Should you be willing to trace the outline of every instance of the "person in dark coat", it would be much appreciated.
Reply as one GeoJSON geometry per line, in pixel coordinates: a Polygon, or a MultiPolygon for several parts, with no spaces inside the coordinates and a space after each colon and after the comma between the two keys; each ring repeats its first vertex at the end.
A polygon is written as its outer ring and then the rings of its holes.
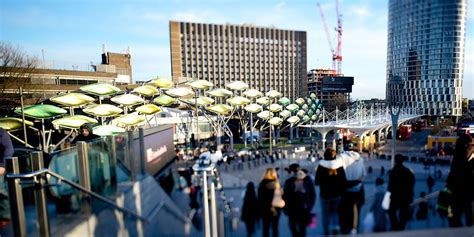
{"type": "Polygon", "coordinates": [[[0,128],[0,228],[5,226],[10,223],[10,211],[8,197],[6,188],[4,184],[4,176],[6,172],[4,163],[6,158],[11,158],[14,152],[14,148],[10,137],[8,133],[2,128],[0,128]]]}
{"type": "Polygon", "coordinates": [[[334,234],[339,234],[340,230],[339,221],[339,216],[338,214],[341,197],[347,185],[347,181],[344,170],[342,160],[336,158],[336,151],[329,147],[324,153],[324,160],[320,161],[316,171],[315,184],[320,186],[320,192],[322,212],[322,224],[325,235],[334,234]]]}
{"type": "Polygon", "coordinates": [[[74,144],[80,141],[88,142],[98,138],[101,137],[93,133],[93,127],[91,123],[83,123],[85,124],[81,125],[79,130],[80,134],[75,137],[72,143],[74,144]]]}
{"type": "Polygon", "coordinates": [[[247,185],[243,203],[242,210],[241,219],[246,225],[247,232],[247,236],[252,236],[255,232],[255,228],[257,223],[259,219],[258,206],[258,202],[255,190],[255,186],[253,182],[249,182],[247,185]]]}
{"type": "Polygon", "coordinates": [[[433,185],[434,187],[435,182],[434,178],[430,175],[429,176],[427,179],[428,192],[431,193],[432,191],[433,185]]]}
{"type": "Polygon", "coordinates": [[[278,180],[276,170],[273,168],[267,168],[263,176],[258,188],[258,204],[260,215],[262,219],[263,235],[265,237],[269,237],[270,224],[272,228],[272,237],[278,237],[278,224],[281,211],[281,208],[276,207],[272,206],[272,202],[275,191],[275,189],[281,189],[281,186],[278,180]]]}
{"type": "Polygon", "coordinates": [[[411,212],[409,206],[413,199],[414,193],[415,177],[412,171],[403,165],[404,157],[398,153],[395,157],[395,165],[391,171],[389,177],[388,190],[391,194],[390,198],[391,198],[389,209],[388,211],[391,224],[392,231],[403,230],[405,229],[406,223],[410,218],[411,212]]]}
{"type": "Polygon", "coordinates": [[[293,237],[306,236],[306,228],[311,220],[311,212],[316,200],[316,193],[311,178],[301,169],[297,163],[290,165],[289,170],[291,176],[285,181],[283,199],[285,200],[286,204],[284,208],[284,213],[288,216],[289,226],[293,237]]]}
{"type": "Polygon", "coordinates": [[[452,192],[451,199],[451,206],[452,216],[448,219],[450,227],[458,227],[463,226],[462,219],[462,215],[466,216],[464,226],[472,226],[472,205],[474,188],[474,183],[473,179],[474,172],[473,168],[474,158],[472,139],[468,134],[463,134],[457,139],[450,170],[447,180],[447,187],[452,192]]]}

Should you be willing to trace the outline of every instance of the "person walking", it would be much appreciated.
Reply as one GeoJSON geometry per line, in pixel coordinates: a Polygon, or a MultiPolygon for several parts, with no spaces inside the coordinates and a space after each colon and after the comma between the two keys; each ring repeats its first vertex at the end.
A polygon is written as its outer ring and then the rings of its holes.
{"type": "Polygon", "coordinates": [[[253,182],[249,182],[247,185],[244,198],[242,209],[241,220],[245,223],[247,231],[247,236],[250,237],[255,233],[256,228],[255,228],[257,223],[259,219],[258,210],[258,202],[255,190],[255,186],[253,182]]]}
{"type": "Polygon", "coordinates": [[[389,177],[389,181],[387,190],[391,193],[390,200],[391,198],[389,209],[388,211],[391,224],[391,231],[404,230],[406,225],[407,220],[410,219],[411,212],[409,206],[413,199],[414,193],[415,177],[412,171],[403,165],[404,157],[398,153],[395,157],[395,165],[391,171],[389,177]]]}
{"type": "Polygon", "coordinates": [[[278,237],[278,225],[279,219],[281,212],[281,208],[273,206],[272,203],[274,196],[275,190],[277,189],[281,190],[281,186],[278,180],[276,170],[273,168],[267,168],[263,176],[258,188],[258,206],[260,211],[260,215],[262,219],[263,235],[265,237],[269,236],[270,225],[272,230],[272,237],[278,237]]]}
{"type": "Polygon", "coordinates": [[[320,186],[320,192],[322,212],[322,222],[323,230],[325,235],[334,234],[339,234],[340,230],[339,221],[339,215],[338,215],[340,200],[346,186],[347,182],[343,166],[343,163],[341,159],[336,159],[336,151],[331,148],[327,148],[324,153],[324,160],[320,161],[316,169],[315,184],[320,186]]]}
{"type": "Polygon", "coordinates": [[[6,190],[6,186],[4,184],[4,175],[6,174],[5,163],[5,159],[11,158],[14,152],[13,144],[9,135],[3,128],[0,128],[0,228],[7,226],[10,222],[10,211],[8,197],[6,190]]]}
{"type": "Polygon", "coordinates": [[[348,181],[348,186],[345,190],[341,198],[340,213],[340,225],[342,234],[348,234],[352,232],[354,234],[359,233],[360,212],[361,208],[365,201],[365,190],[362,181],[366,177],[367,173],[365,168],[364,161],[358,153],[353,151],[344,151],[338,155],[336,159],[342,159],[344,166],[345,175],[348,181]]]}
{"type": "Polygon", "coordinates": [[[293,237],[301,237],[306,236],[306,228],[311,220],[311,212],[316,200],[316,193],[311,178],[302,170],[300,168],[298,164],[295,163],[290,165],[289,169],[290,177],[285,181],[283,199],[285,200],[286,204],[283,210],[286,215],[288,216],[289,226],[293,237]]]}
{"type": "Polygon", "coordinates": [[[473,222],[472,211],[472,204],[474,196],[474,170],[473,166],[474,160],[474,151],[471,137],[467,134],[463,134],[457,139],[450,170],[447,180],[447,188],[452,192],[451,199],[451,207],[452,215],[448,220],[450,227],[472,226],[473,222]],[[462,223],[462,218],[463,214],[465,218],[465,224],[462,223]]]}

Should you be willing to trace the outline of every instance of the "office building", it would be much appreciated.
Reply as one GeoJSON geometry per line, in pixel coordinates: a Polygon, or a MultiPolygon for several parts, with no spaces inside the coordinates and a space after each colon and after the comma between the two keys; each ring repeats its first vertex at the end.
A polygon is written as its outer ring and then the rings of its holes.
{"type": "Polygon", "coordinates": [[[466,19],[466,0],[453,0],[449,1],[439,0],[389,0],[388,34],[387,57],[387,102],[397,104],[403,107],[411,108],[416,112],[437,116],[460,116],[462,112],[462,96],[466,19]]]}
{"type": "Polygon", "coordinates": [[[179,82],[184,78],[188,78],[208,80],[218,87],[224,87],[226,83],[233,81],[244,81],[252,88],[265,92],[274,89],[293,99],[307,95],[307,61],[306,32],[302,31],[283,30],[272,27],[260,27],[246,24],[242,25],[193,23],[170,21],[170,41],[172,76],[174,82],[179,82]]]}
{"type": "Polygon", "coordinates": [[[308,94],[313,93],[321,100],[324,107],[333,99],[335,95],[341,95],[345,98],[346,102],[350,102],[350,94],[352,91],[352,87],[354,83],[354,77],[346,77],[342,74],[335,74],[334,70],[328,69],[313,69],[308,72],[308,94]]]}

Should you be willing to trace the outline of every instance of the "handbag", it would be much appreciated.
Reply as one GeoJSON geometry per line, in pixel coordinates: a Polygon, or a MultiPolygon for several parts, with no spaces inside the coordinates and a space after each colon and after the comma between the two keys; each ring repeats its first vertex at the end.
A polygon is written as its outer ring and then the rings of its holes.
{"type": "Polygon", "coordinates": [[[282,198],[282,194],[280,188],[275,188],[273,197],[272,201],[272,205],[273,207],[282,208],[285,206],[285,202],[282,198]]]}
{"type": "Polygon", "coordinates": [[[386,191],[383,198],[382,203],[381,205],[384,210],[389,210],[390,206],[390,202],[391,200],[390,195],[391,197],[391,192],[387,191],[386,191]]]}

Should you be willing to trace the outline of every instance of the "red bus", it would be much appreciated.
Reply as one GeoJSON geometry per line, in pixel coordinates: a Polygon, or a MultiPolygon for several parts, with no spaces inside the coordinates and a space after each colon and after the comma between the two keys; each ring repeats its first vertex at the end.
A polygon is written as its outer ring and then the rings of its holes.
{"type": "Polygon", "coordinates": [[[412,129],[411,125],[401,125],[400,127],[399,125],[398,138],[400,140],[409,140],[411,136],[412,129]]]}

